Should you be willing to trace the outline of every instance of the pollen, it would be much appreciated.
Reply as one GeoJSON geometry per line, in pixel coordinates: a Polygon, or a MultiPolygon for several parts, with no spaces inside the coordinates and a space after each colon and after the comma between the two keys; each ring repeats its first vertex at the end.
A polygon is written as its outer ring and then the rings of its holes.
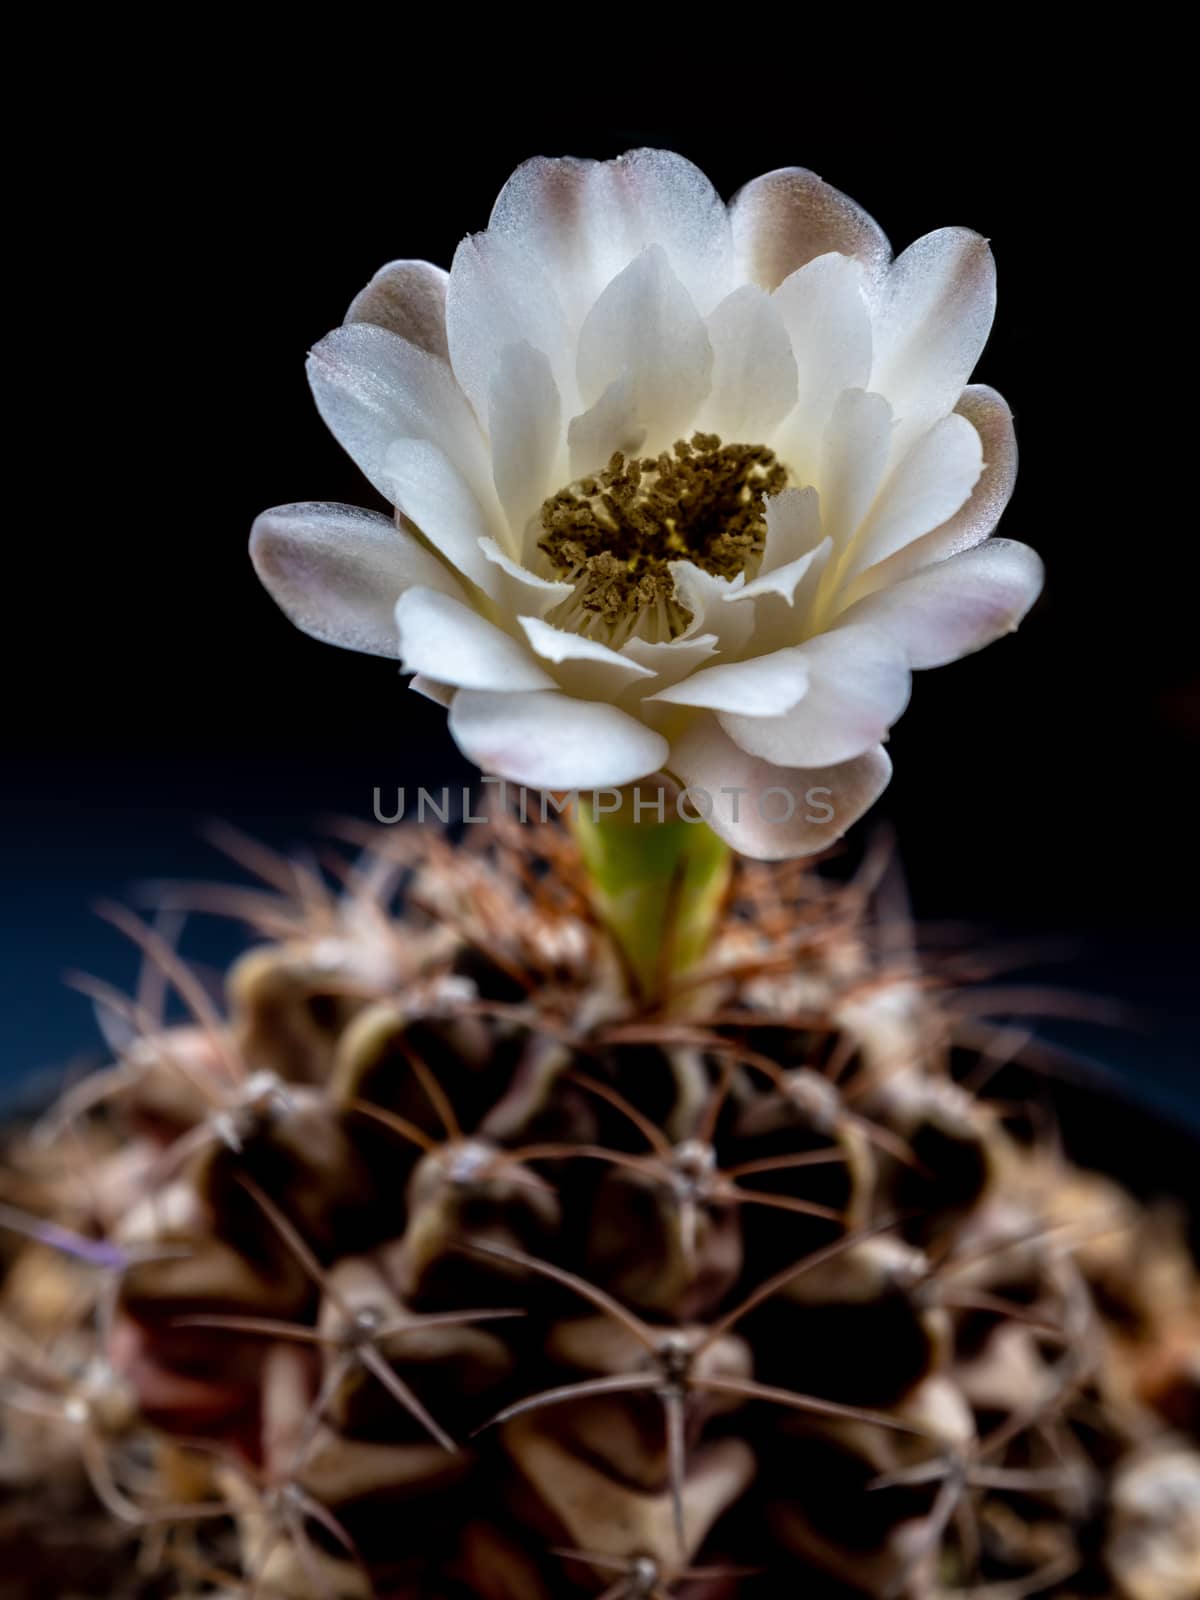
{"type": "Polygon", "coordinates": [[[724,444],[716,435],[698,432],[655,458],[629,458],[615,452],[604,470],[566,486],[541,506],[539,547],[557,576],[576,585],[557,620],[617,643],[635,634],[653,640],[673,637],[685,630],[691,615],[677,599],[669,563],[685,559],[715,576],[730,579],[757,567],[762,555],[766,529],[765,500],[786,486],[788,472],[766,445],[724,444]]]}

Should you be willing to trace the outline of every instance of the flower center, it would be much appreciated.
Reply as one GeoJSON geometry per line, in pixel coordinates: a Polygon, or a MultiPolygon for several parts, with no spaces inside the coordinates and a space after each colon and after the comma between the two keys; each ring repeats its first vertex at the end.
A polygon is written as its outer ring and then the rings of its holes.
{"type": "Polygon", "coordinates": [[[556,610],[554,621],[617,645],[635,633],[652,641],[672,638],[685,630],[691,615],[677,599],[669,563],[685,559],[717,577],[732,578],[758,562],[762,554],[766,530],[765,499],[785,487],[788,471],[765,445],[723,444],[716,435],[697,432],[657,458],[627,459],[618,451],[603,471],[574,482],[547,499],[541,509],[539,546],[557,576],[575,584],[575,594],[556,610]]]}

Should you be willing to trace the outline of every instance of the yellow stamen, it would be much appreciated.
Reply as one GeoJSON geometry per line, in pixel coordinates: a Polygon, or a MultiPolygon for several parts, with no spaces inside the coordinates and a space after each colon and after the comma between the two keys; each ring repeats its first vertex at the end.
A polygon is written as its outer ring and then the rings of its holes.
{"type": "Polygon", "coordinates": [[[671,637],[683,631],[691,616],[677,600],[669,563],[682,558],[717,576],[731,578],[758,565],[766,536],[765,499],[785,487],[788,472],[766,445],[722,444],[717,435],[698,433],[657,458],[627,459],[618,451],[602,472],[583,478],[550,497],[541,507],[539,546],[556,574],[576,584],[576,594],[560,608],[582,629],[625,638],[634,632],[671,637]]]}

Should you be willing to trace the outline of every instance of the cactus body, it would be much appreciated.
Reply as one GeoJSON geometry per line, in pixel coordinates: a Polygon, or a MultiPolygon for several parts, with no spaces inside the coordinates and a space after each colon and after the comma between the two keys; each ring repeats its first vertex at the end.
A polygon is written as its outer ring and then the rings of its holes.
{"type": "Polygon", "coordinates": [[[266,938],[232,971],[224,1012],[211,1008],[153,933],[128,925],[195,1014],[173,1026],[130,1004],[117,1063],[10,1147],[0,1219],[9,1221],[0,1342],[5,1532],[17,1553],[0,1594],[252,1595],[262,1600],[555,1600],[560,1597],[869,1596],[887,1600],[1044,1595],[1190,1600],[1200,1593],[1200,1310],[1196,1274],[1175,1219],[1068,1165],[1036,1111],[988,1093],[1013,1031],[987,1027],[873,915],[866,878],[836,888],[801,870],[741,867],[711,956],[652,1009],[629,999],[619,963],[587,900],[566,835],[499,824],[479,851],[420,835],[387,834],[335,897],[305,869],[273,868],[277,890],[236,904],[266,938]]]}

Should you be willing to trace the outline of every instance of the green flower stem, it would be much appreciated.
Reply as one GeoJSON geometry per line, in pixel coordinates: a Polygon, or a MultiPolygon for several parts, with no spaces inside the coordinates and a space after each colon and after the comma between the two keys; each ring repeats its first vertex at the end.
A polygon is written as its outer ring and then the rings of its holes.
{"type": "Polygon", "coordinates": [[[695,964],[706,950],[730,879],[732,850],[703,822],[679,820],[669,795],[664,797],[662,822],[647,787],[622,790],[620,808],[598,815],[589,799],[579,798],[570,816],[591,879],[594,903],[619,945],[635,985],[645,999],[658,997],[669,978],[695,964]]]}

